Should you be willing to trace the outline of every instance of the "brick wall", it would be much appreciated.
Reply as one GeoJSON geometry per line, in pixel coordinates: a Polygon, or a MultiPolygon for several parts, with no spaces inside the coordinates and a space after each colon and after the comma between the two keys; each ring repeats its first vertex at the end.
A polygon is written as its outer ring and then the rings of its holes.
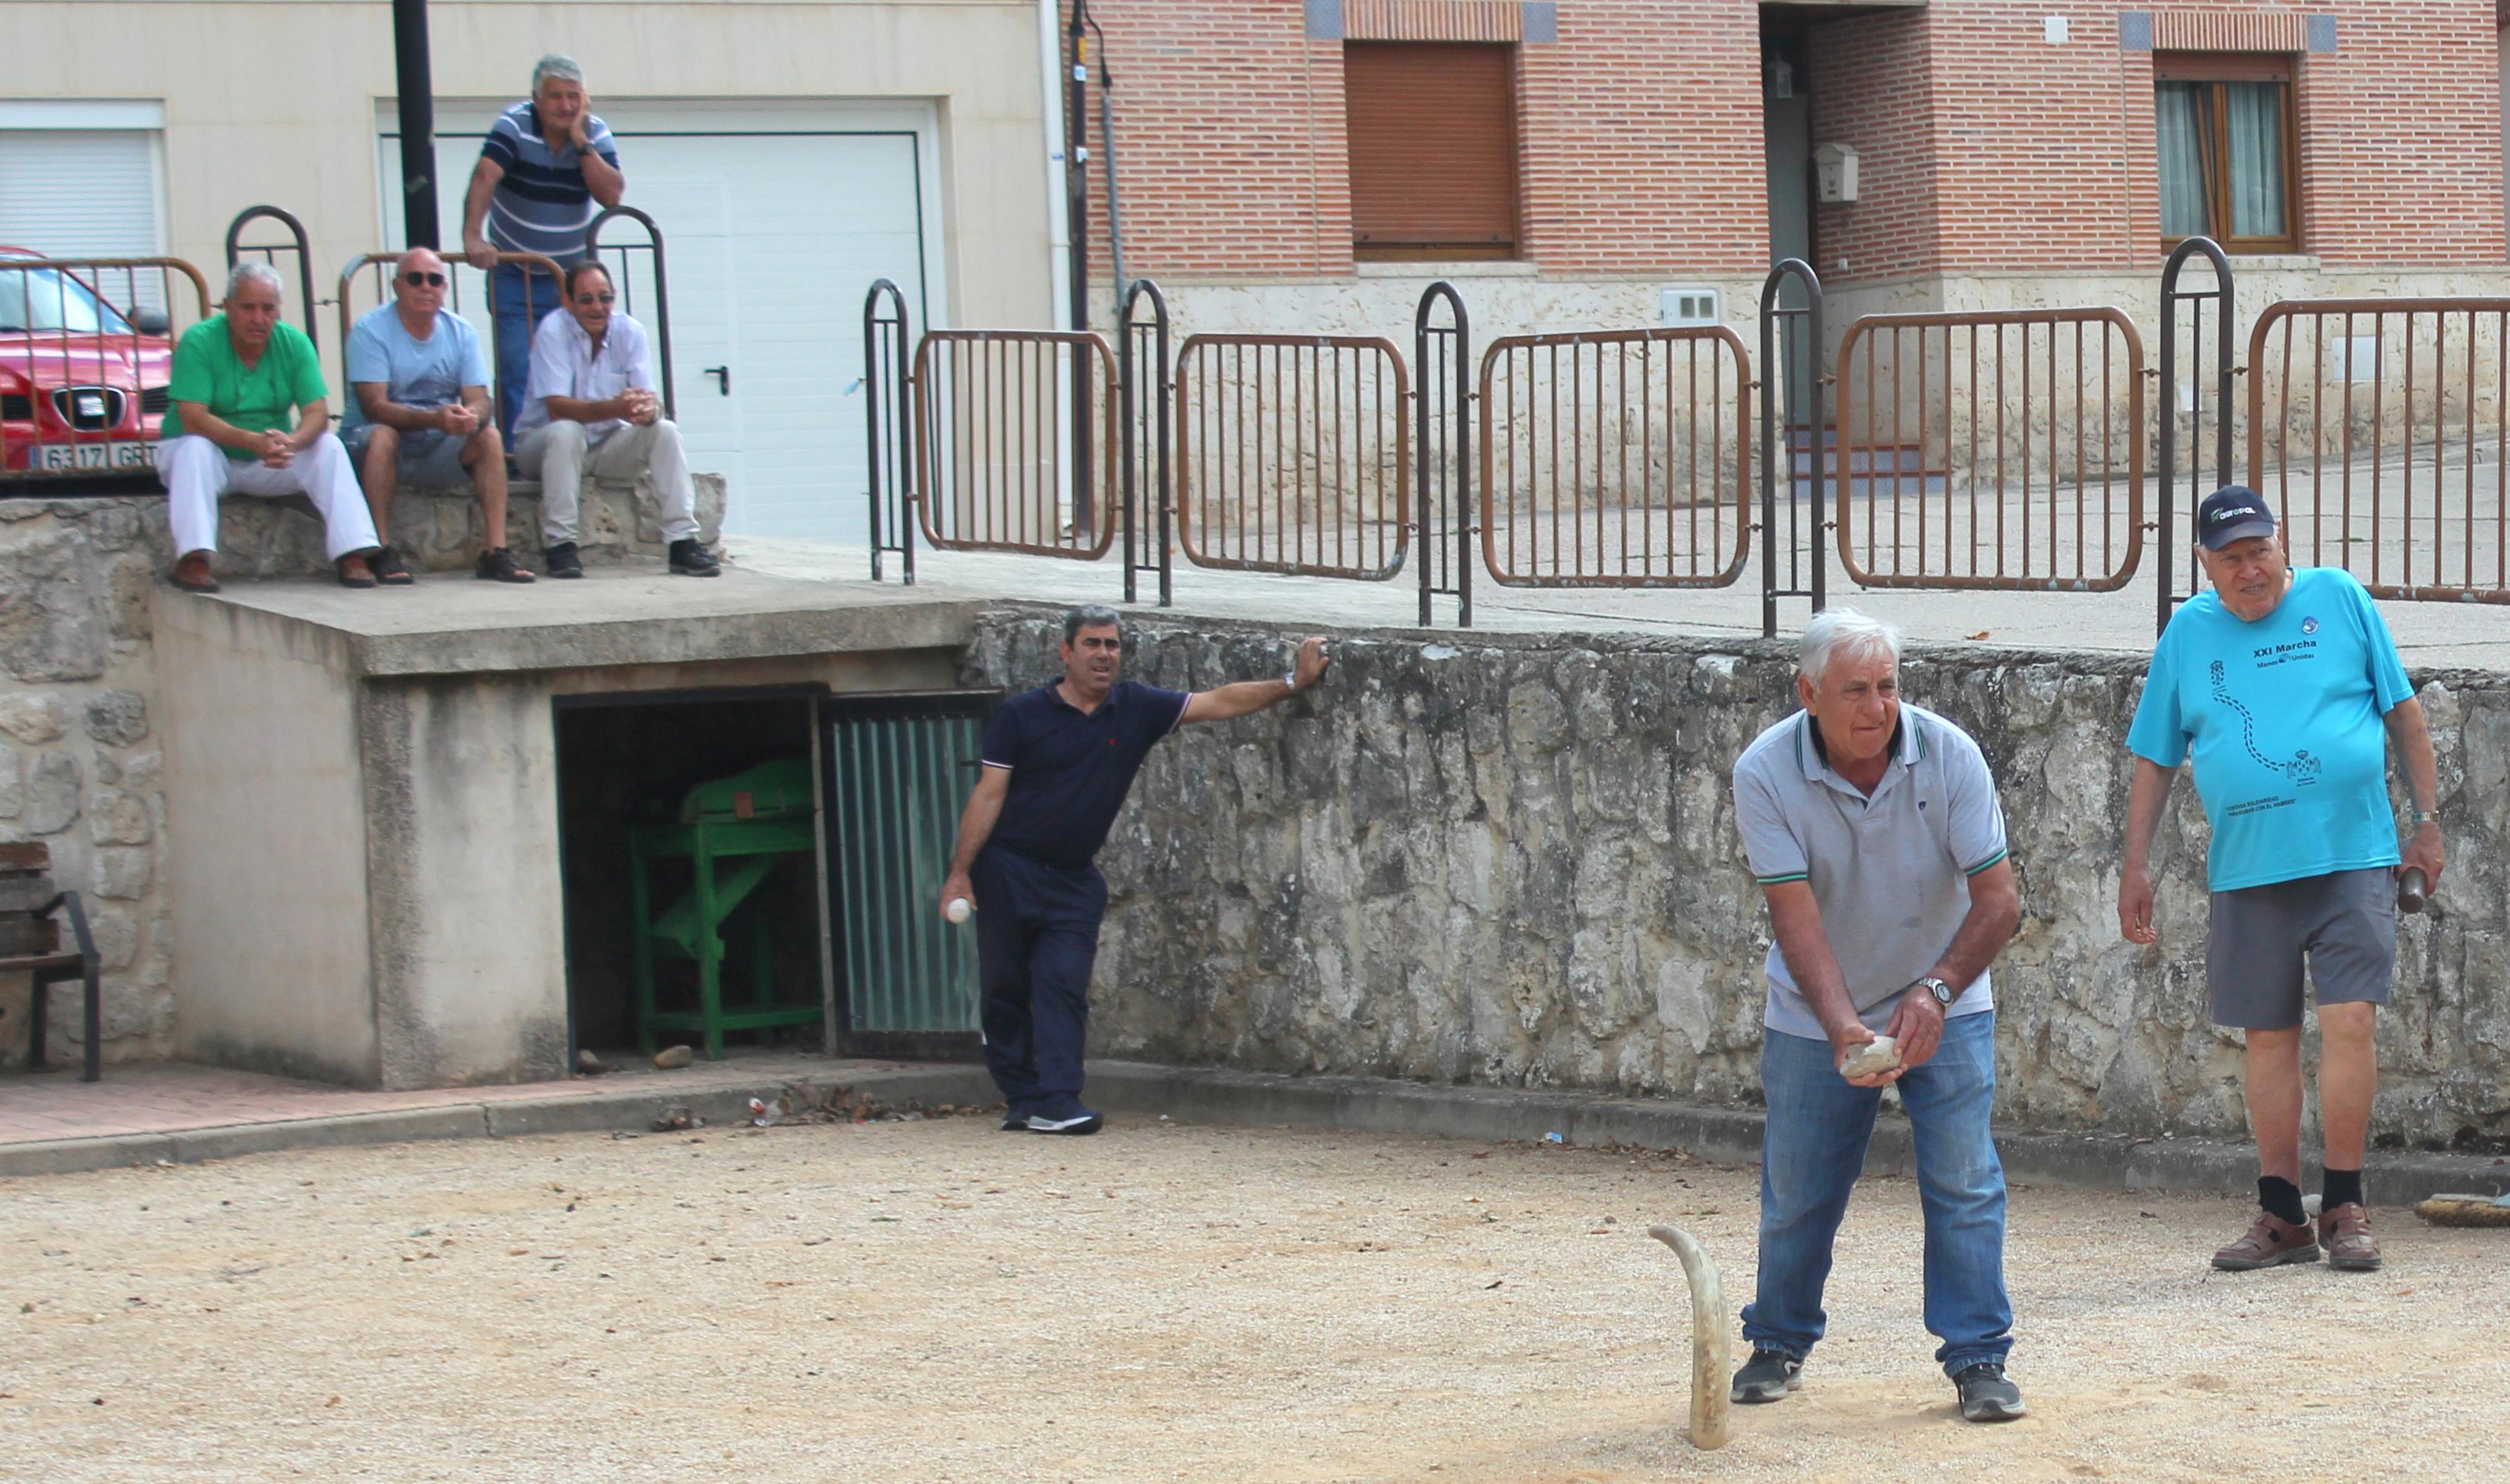
{"type": "MultiPolygon", "coordinates": [[[[2070,12],[2071,37],[2054,46],[2041,33],[2045,11],[1999,0],[1935,0],[1928,6],[1815,24],[1806,46],[1817,143],[1839,139],[1861,151],[1862,200],[1817,209],[1820,267],[1843,283],[1997,271],[2144,272],[2160,260],[2150,52],[2123,50],[2118,11],[2070,12]]],[[[1745,0],[1560,0],[1555,42],[1528,39],[1517,48],[1522,249],[1549,278],[1748,274],[1765,266],[1767,240],[1757,7],[1745,0]]],[[[1297,0],[1096,0],[1114,70],[1128,271],[1190,282],[1312,280],[1351,274],[1341,39],[1309,39],[1311,8],[1297,0]]],[[[2496,16],[2461,0],[2321,0],[2304,7],[2161,7],[2152,29],[2254,45],[2295,46],[2309,13],[2337,17],[2338,51],[2302,56],[2299,100],[2303,249],[2330,265],[2498,266],[2505,256],[2496,16]]],[[[1312,7],[1325,20],[1399,29],[1498,23],[1490,0],[1361,5],[1312,7]]],[[[1103,180],[1091,192],[1092,268],[1106,278],[1103,180]]]]}

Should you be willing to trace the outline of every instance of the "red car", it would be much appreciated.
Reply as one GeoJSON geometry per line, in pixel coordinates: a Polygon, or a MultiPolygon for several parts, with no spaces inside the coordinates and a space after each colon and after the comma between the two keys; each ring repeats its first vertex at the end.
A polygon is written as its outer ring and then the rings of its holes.
{"type": "MultiPolygon", "coordinates": [[[[169,318],[161,309],[118,309],[95,288],[99,270],[52,263],[25,249],[0,247],[0,474],[60,474],[149,468],[168,398],[172,349],[169,318]]],[[[124,279],[139,283],[151,269],[119,271],[124,279]]]]}

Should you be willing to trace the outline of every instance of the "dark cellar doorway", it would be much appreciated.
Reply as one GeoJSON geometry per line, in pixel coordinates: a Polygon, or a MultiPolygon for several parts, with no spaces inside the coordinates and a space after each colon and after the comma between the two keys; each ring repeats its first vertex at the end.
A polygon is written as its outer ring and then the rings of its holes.
{"type": "MultiPolygon", "coordinates": [[[[638,1058],[632,840],[638,820],[667,826],[698,787],[780,761],[812,775],[818,685],[558,698],[555,713],[570,1050],[589,1049],[610,1064],[638,1058]]],[[[722,923],[721,1002],[728,1010],[750,1005],[756,957],[763,942],[776,1003],[812,1008],[807,1023],[726,1031],[726,1049],[769,1046],[817,1050],[824,1046],[822,1010],[829,998],[819,850],[780,856],[722,923]]],[[[697,1004],[697,965],[689,959],[658,953],[654,966],[657,1010],[693,1010],[697,1004]]],[[[648,858],[651,911],[659,919],[690,890],[695,871],[685,858],[648,858]]],[[[697,1030],[657,1030],[656,1044],[704,1046],[697,1030]]],[[[816,827],[816,803],[806,812],[816,827]]]]}

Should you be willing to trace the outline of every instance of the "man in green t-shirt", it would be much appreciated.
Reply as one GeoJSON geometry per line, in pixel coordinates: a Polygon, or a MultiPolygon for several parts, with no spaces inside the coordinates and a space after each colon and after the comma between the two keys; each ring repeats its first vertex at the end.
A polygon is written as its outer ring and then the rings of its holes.
{"type": "Polygon", "coordinates": [[[218,590],[210,560],[216,548],[218,497],[229,492],[271,498],[301,493],[309,498],[325,524],[326,550],[344,586],[368,589],[377,585],[365,559],[378,548],[371,517],[347,452],[330,429],[325,387],[312,341],[280,318],[281,279],[268,263],[247,261],[231,271],[220,312],[184,332],[175,349],[157,464],[167,490],[177,561],[171,580],[177,588],[206,593],[218,590]]]}

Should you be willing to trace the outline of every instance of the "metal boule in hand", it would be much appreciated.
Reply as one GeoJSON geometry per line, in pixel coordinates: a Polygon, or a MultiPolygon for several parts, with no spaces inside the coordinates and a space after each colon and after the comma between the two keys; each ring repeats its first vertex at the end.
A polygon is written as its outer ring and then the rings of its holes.
{"type": "Polygon", "coordinates": [[[1664,1225],[1651,1226],[1648,1234],[1670,1247],[1682,1263],[1692,1299],[1692,1365],[1689,1436],[1696,1448],[1718,1450],[1729,1440],[1730,1334],[1719,1269],[1695,1238],[1682,1230],[1664,1225]]]}

